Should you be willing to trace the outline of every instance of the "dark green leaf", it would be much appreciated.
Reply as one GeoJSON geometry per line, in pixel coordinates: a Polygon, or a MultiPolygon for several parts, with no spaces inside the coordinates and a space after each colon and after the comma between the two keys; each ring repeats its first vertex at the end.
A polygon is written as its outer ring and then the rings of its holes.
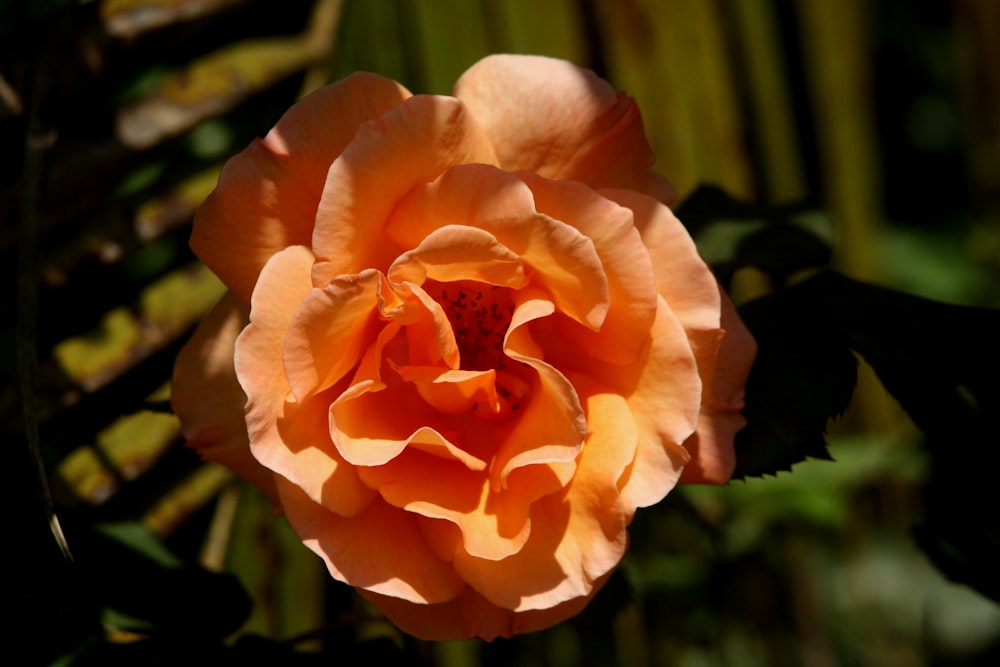
{"type": "Polygon", "coordinates": [[[140,629],[151,634],[165,636],[180,635],[205,639],[220,638],[238,629],[249,615],[251,601],[235,577],[180,564],[155,537],[140,525],[132,524],[125,526],[119,525],[99,531],[80,530],[70,535],[76,551],[81,574],[92,582],[104,606],[114,611],[113,617],[129,625],[125,629],[140,629]]]}
{"type": "Polygon", "coordinates": [[[850,280],[833,273],[818,276],[814,283],[822,308],[855,349],[870,363],[884,385],[924,433],[932,459],[930,480],[925,489],[924,521],[917,531],[918,540],[937,565],[952,578],[970,585],[1000,601],[1000,578],[996,565],[1000,560],[1000,486],[995,482],[1000,465],[1000,436],[996,421],[1000,411],[1000,311],[943,304],[850,280]]]}
{"type": "Polygon", "coordinates": [[[760,206],[739,201],[715,186],[706,185],[700,187],[676,208],[676,213],[691,233],[702,256],[724,283],[737,268],[752,266],[782,281],[799,270],[825,266],[830,258],[832,239],[832,225],[826,217],[816,211],[810,203],[796,203],[780,206],[760,206]]]}
{"type": "Polygon", "coordinates": [[[808,307],[808,282],[746,305],[740,314],[758,342],[758,355],[747,383],[745,415],[748,425],[736,436],[737,459],[736,478],[773,474],[809,457],[828,459],[824,434],[828,421],[842,414],[851,397],[856,379],[856,361],[846,342],[823,318],[808,307]]]}

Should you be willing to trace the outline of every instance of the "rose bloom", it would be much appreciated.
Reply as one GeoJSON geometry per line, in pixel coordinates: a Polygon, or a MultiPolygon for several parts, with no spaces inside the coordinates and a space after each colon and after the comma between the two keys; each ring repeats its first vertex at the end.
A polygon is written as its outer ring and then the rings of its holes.
{"type": "Polygon", "coordinates": [[[391,79],[357,73],[311,94],[291,108],[267,135],[227,162],[215,191],[196,214],[191,247],[230,289],[177,357],[172,400],[190,446],[248,479],[272,498],[305,544],[323,559],[332,576],[355,587],[404,631],[425,639],[492,638],[546,628],[581,611],[622,559],[635,509],[659,502],[678,483],[725,483],[734,470],[733,436],[742,426],[743,386],[755,353],[753,340],[668,205],[675,195],[669,184],[649,170],[654,160],[635,103],[592,73],[562,60],[501,54],[480,61],[459,78],[451,96],[413,95],[391,79]]]}

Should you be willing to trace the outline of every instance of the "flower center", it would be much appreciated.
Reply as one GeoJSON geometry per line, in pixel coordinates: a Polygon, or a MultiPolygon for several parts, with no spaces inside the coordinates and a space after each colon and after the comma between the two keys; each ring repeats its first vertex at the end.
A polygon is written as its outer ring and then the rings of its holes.
{"type": "Polygon", "coordinates": [[[486,370],[503,368],[506,358],[503,352],[503,342],[515,308],[508,288],[471,281],[458,281],[449,283],[441,283],[437,294],[432,294],[443,308],[453,329],[460,354],[460,369],[465,370],[486,370]]]}

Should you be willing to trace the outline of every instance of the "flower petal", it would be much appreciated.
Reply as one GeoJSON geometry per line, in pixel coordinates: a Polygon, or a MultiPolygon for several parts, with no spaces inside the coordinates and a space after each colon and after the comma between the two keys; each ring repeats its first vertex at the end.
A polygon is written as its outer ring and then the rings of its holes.
{"type": "Polygon", "coordinates": [[[526,170],[548,178],[580,181],[592,187],[625,187],[647,193],[667,203],[676,199],[676,192],[665,180],[649,171],[655,158],[643,129],[641,117],[634,100],[613,90],[610,85],[592,72],[565,61],[538,56],[494,55],[481,60],[463,74],[453,89],[453,94],[464,101],[484,127],[496,149],[502,168],[509,171],[526,170]]]}
{"type": "Polygon", "coordinates": [[[306,495],[331,511],[350,516],[363,510],[374,498],[373,491],[359,482],[355,470],[344,461],[330,439],[327,415],[331,396],[313,396],[303,402],[293,401],[282,364],[283,342],[298,306],[311,289],[310,273],[313,255],[305,248],[294,246],[275,254],[263,269],[253,296],[250,323],[236,341],[235,356],[236,373],[247,396],[245,415],[251,452],[261,464],[301,487],[306,495]]]}
{"type": "Polygon", "coordinates": [[[567,326],[563,334],[574,339],[590,356],[606,361],[623,364],[633,361],[640,353],[656,315],[657,293],[653,269],[649,254],[633,223],[632,211],[616,204],[580,183],[569,181],[552,181],[524,171],[517,175],[531,188],[538,211],[571,225],[592,241],[607,277],[610,300],[608,312],[598,331],[567,326]]]}
{"type": "Polygon", "coordinates": [[[248,308],[234,295],[228,292],[206,317],[177,356],[173,376],[171,401],[173,410],[180,418],[182,431],[188,446],[196,450],[204,459],[224,465],[254,484],[273,500],[278,500],[272,472],[260,464],[251,454],[243,413],[246,397],[238,382],[234,366],[234,351],[236,338],[249,321],[248,308]]]}
{"type": "Polygon", "coordinates": [[[624,393],[639,429],[639,444],[635,459],[619,482],[623,500],[631,508],[648,506],[659,502],[677,483],[683,466],[691,457],[682,445],[694,431],[699,415],[702,384],[694,354],[687,344],[686,333],[661,298],[651,337],[651,343],[634,388],[624,393]]]}
{"type": "Polygon", "coordinates": [[[585,399],[590,432],[578,460],[576,473],[564,492],[540,498],[531,507],[531,536],[519,552],[499,562],[488,561],[460,551],[455,558],[455,569],[468,583],[493,604],[516,611],[546,609],[576,598],[586,598],[593,594],[596,582],[620,562],[627,544],[626,528],[633,513],[622,501],[617,488],[618,477],[635,456],[638,433],[628,405],[622,397],[611,393],[598,392],[598,385],[580,377],[577,385],[585,399]]]}
{"type": "Polygon", "coordinates": [[[312,394],[325,390],[343,378],[358,362],[365,343],[374,337],[378,311],[378,292],[383,278],[377,271],[371,269],[352,276],[341,276],[330,282],[327,286],[310,290],[303,299],[290,324],[284,345],[283,357],[285,370],[292,393],[300,402],[312,394]]]}
{"type": "MultiPolygon", "coordinates": [[[[700,256],[690,235],[670,209],[654,199],[628,190],[602,189],[602,195],[633,211],[635,225],[649,254],[656,281],[656,289],[689,333],[708,332],[713,339],[720,326],[721,303],[719,286],[712,272],[700,256]]],[[[713,345],[711,357],[715,354],[713,345]]]]}
{"type": "Polygon", "coordinates": [[[507,477],[517,468],[534,464],[573,461],[577,457],[588,431],[588,423],[575,388],[571,382],[553,366],[543,360],[541,350],[531,337],[528,325],[535,320],[549,316],[554,310],[552,303],[540,295],[537,290],[529,289],[518,292],[515,312],[504,342],[504,352],[510,358],[533,369],[527,392],[528,399],[518,402],[520,409],[516,424],[495,453],[491,470],[491,483],[494,490],[499,491],[507,486],[507,477]]]}
{"type": "Polygon", "coordinates": [[[685,447],[691,454],[692,460],[685,468],[680,481],[686,483],[724,484],[730,479],[735,465],[734,436],[746,423],[740,411],[744,403],[744,387],[756,354],[756,343],[738,315],[728,295],[720,290],[723,302],[722,313],[722,325],[725,331],[713,373],[704,392],[703,405],[696,433],[685,443],[685,447]]]}
{"type": "Polygon", "coordinates": [[[662,297],[658,301],[657,317],[649,333],[646,346],[636,361],[628,365],[610,364],[586,358],[575,345],[566,341],[559,328],[548,328],[544,321],[534,327],[533,334],[545,352],[547,360],[573,377],[579,374],[592,378],[613,392],[626,398],[639,430],[639,443],[634,463],[626,469],[619,483],[624,501],[631,509],[657,503],[675,486],[683,465],[691,458],[682,445],[695,430],[699,414],[702,392],[700,370],[683,328],[662,297]]]}
{"type": "Polygon", "coordinates": [[[417,247],[400,255],[393,263],[386,276],[393,282],[410,282],[421,286],[426,279],[442,282],[469,280],[519,289],[526,285],[528,281],[521,258],[503,245],[489,232],[472,227],[457,225],[447,225],[434,230],[423,239],[417,247]]]}
{"type": "Polygon", "coordinates": [[[498,242],[518,255],[533,273],[532,282],[545,287],[561,312],[592,329],[599,329],[608,310],[609,298],[607,281],[602,264],[591,240],[569,225],[537,212],[531,190],[519,178],[488,165],[470,164],[451,168],[431,185],[417,189],[396,208],[386,231],[399,244],[412,247],[438,229],[448,225],[466,225],[482,229],[494,236],[498,242]]]}
{"type": "Polygon", "coordinates": [[[389,504],[429,518],[448,520],[460,529],[464,550],[485,559],[498,560],[517,552],[528,538],[530,527],[526,505],[515,512],[509,503],[500,502],[490,493],[487,473],[481,470],[471,470],[458,464],[415,451],[407,451],[385,465],[361,469],[362,479],[375,488],[389,504]]]}
{"type": "Polygon", "coordinates": [[[296,485],[278,477],[277,484],[279,496],[289,522],[306,546],[322,557],[333,577],[350,585],[380,594],[423,604],[441,603],[453,599],[462,592],[464,585],[449,565],[433,554],[420,532],[415,516],[380,501],[373,502],[360,514],[347,518],[331,512],[313,501],[296,485]],[[404,558],[399,552],[400,547],[406,548],[404,558]]]}
{"type": "MultiPolygon", "coordinates": [[[[547,628],[578,614],[590,601],[590,597],[573,599],[549,609],[515,612],[494,605],[470,587],[466,587],[454,600],[429,606],[415,604],[397,598],[361,591],[363,596],[378,607],[392,622],[405,632],[425,640],[444,641],[478,637],[491,642],[498,637],[509,638],[516,634],[529,633],[547,628]]],[[[607,575],[594,584],[595,593],[611,575],[607,575]]]]}
{"type": "Polygon", "coordinates": [[[742,408],[745,382],[756,353],[756,344],[739,317],[730,299],[711,273],[686,230],[669,209],[651,198],[625,190],[603,190],[602,194],[634,210],[636,224],[653,260],[657,278],[657,288],[686,330],[703,380],[702,409],[696,433],[683,444],[692,457],[682,473],[681,483],[725,483],[730,478],[735,462],[733,438],[746,422],[739,413],[742,408]]]}
{"type": "Polygon", "coordinates": [[[361,123],[380,116],[403,102],[410,94],[395,82],[376,75],[364,73],[350,76],[313,93],[288,110],[264,140],[257,140],[225,164],[216,189],[197,211],[190,246],[239,298],[248,303],[259,272],[272,254],[287,246],[308,244],[312,236],[316,212],[330,163],[341,153],[361,123]]]}
{"type": "MultiPolygon", "coordinates": [[[[355,466],[381,466],[399,456],[410,444],[416,442],[439,443],[442,438],[453,442],[458,434],[449,426],[441,414],[423,401],[413,386],[396,377],[387,382],[373,383],[360,391],[345,392],[329,407],[331,436],[341,454],[355,466]]],[[[370,350],[368,359],[375,353],[370,350]]]]}
{"type": "Polygon", "coordinates": [[[336,275],[356,273],[366,268],[385,269],[400,250],[384,233],[384,224],[399,200],[415,187],[432,181],[452,165],[470,163],[497,163],[494,151],[485,135],[458,99],[434,96],[414,96],[397,108],[360,127],[352,141],[330,167],[317,213],[312,245],[318,259],[313,276],[315,285],[322,286],[336,275]]]}

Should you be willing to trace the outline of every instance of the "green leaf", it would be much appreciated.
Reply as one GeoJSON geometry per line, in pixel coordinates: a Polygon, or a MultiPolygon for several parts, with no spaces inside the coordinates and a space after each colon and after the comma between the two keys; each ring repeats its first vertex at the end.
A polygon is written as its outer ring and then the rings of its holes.
{"type": "Polygon", "coordinates": [[[843,337],[808,306],[810,286],[808,281],[790,289],[747,304],[741,311],[742,318],[758,342],[758,354],[747,383],[744,413],[748,424],[736,437],[737,468],[733,476],[738,479],[789,470],[791,465],[807,458],[829,459],[824,434],[829,420],[842,414],[849,402],[856,380],[856,360],[843,337]]]}
{"type": "Polygon", "coordinates": [[[115,612],[105,618],[116,618],[129,624],[128,629],[138,629],[156,636],[183,636],[202,639],[221,638],[236,630],[246,619],[250,610],[250,600],[234,576],[210,572],[196,567],[184,565],[163,546],[152,532],[138,524],[122,523],[102,526],[92,532],[81,526],[70,535],[76,553],[81,577],[93,584],[95,592],[105,607],[115,612]]]}
{"type": "Polygon", "coordinates": [[[852,350],[863,357],[926,437],[931,477],[924,490],[924,518],[916,530],[917,541],[946,575],[1000,601],[1000,487],[995,480],[1000,464],[1000,440],[996,420],[1000,412],[1000,311],[941,303],[849,279],[834,272],[822,272],[772,296],[747,304],[741,311],[761,350],[747,383],[746,428],[737,435],[737,478],[774,473],[808,457],[821,458],[827,456],[823,434],[827,421],[843,412],[851,395],[855,371],[852,350]]]}
{"type": "Polygon", "coordinates": [[[723,282],[727,282],[735,270],[744,267],[755,267],[782,282],[797,271],[824,266],[830,261],[833,233],[832,222],[809,202],[799,202],[778,206],[760,206],[736,200],[718,187],[703,184],[676,208],[677,217],[685,224],[695,241],[701,255],[723,282]]]}
{"type": "Polygon", "coordinates": [[[1000,600],[1000,578],[996,565],[1000,560],[1000,486],[995,482],[1000,463],[1000,434],[997,429],[997,417],[1000,413],[1000,311],[941,303],[862,283],[832,273],[819,276],[813,283],[822,308],[855,349],[871,365],[882,382],[925,435],[931,459],[931,478],[924,492],[924,518],[916,533],[919,543],[939,567],[954,580],[969,584],[996,600],[1000,600]]]}

